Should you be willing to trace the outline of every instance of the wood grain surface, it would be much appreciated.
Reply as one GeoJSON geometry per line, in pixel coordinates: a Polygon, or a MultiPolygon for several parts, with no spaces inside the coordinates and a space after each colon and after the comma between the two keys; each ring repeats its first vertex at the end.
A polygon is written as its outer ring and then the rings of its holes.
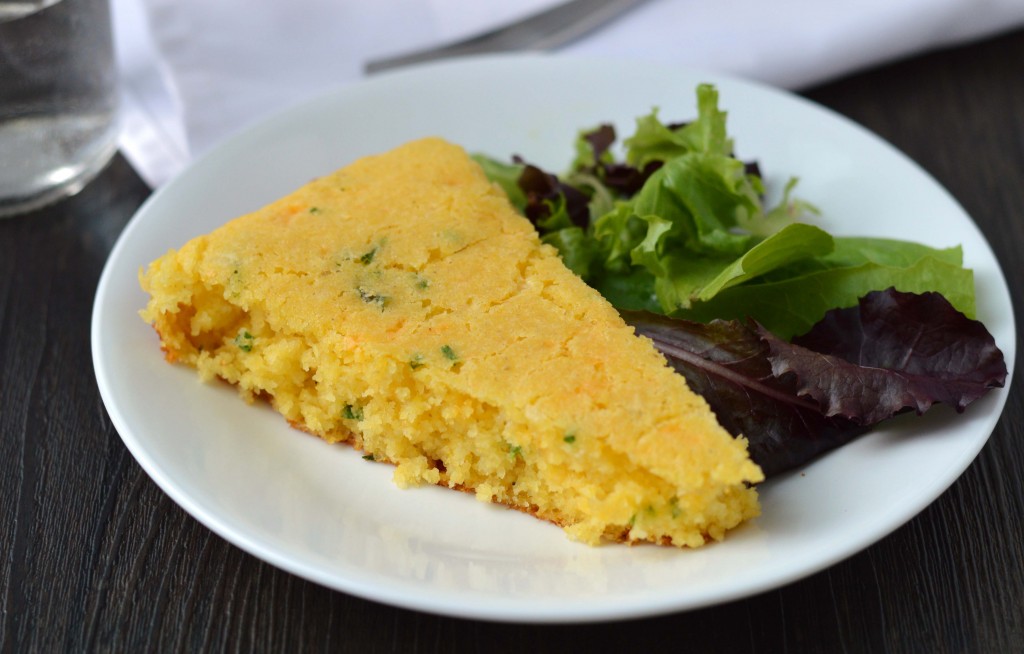
{"type": "MultiPolygon", "coordinates": [[[[95,384],[88,341],[93,297],[104,261],[123,226],[150,192],[120,157],[78,196],[42,211],[0,223],[0,590],[0,651],[60,651],[477,652],[664,651],[729,652],[1024,652],[1024,405],[1018,380],[991,440],[961,479],[922,514],[873,547],[816,575],[771,592],[711,608],[645,620],[574,626],[507,625],[447,618],[384,606],[326,589],[271,567],[213,535],[164,495],[131,458],[108,419],[95,384]]],[[[1024,30],[903,61],[804,91],[805,95],[844,114],[881,135],[920,163],[963,204],[994,246],[1020,311],[1024,272],[1020,251],[1024,243],[1024,30]]]]}

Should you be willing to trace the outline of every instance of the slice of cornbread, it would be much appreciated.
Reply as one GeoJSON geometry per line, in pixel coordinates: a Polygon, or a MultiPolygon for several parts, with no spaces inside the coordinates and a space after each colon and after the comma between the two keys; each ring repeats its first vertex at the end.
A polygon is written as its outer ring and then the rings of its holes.
{"type": "Polygon", "coordinates": [[[396,466],[395,479],[402,486],[426,481],[475,492],[481,500],[500,502],[562,525],[573,538],[594,544],[603,538],[697,546],[758,513],[757,492],[746,484],[763,478],[747,455],[745,441],[732,438],[646,339],[639,338],[598,293],[572,274],[462,149],[438,139],[426,139],[359,161],[153,261],[140,280],[152,297],[142,314],[159,332],[168,359],[194,365],[204,378],[219,377],[236,384],[245,398],[266,397],[292,424],[330,441],[344,441],[396,466]]]}

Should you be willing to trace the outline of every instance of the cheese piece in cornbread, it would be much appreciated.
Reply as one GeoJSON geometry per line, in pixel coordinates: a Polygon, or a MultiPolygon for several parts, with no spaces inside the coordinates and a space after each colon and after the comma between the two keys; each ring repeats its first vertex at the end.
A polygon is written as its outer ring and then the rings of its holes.
{"type": "Polygon", "coordinates": [[[745,446],[719,426],[704,400],[693,393],[647,340],[636,336],[608,302],[571,272],[460,148],[438,139],[425,139],[355,163],[155,260],[140,277],[151,298],[141,315],[157,329],[168,359],[196,367],[204,378],[218,377],[237,385],[245,399],[265,398],[294,425],[332,442],[344,441],[394,466],[399,486],[428,482],[474,492],[480,500],[499,502],[563,526],[573,538],[592,544],[605,539],[699,546],[758,513],[757,492],[748,485],[763,478],[745,446]]]}

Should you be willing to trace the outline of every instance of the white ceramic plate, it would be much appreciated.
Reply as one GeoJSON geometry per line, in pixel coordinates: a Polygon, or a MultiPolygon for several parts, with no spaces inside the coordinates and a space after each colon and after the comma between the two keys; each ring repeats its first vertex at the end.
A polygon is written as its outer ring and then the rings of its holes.
{"type": "Polygon", "coordinates": [[[227,386],[201,384],[192,370],[164,363],[155,334],[136,314],[147,300],[136,282],[139,269],[157,256],[352,160],[425,135],[437,135],[500,158],[516,153],[556,171],[569,163],[577,129],[610,120],[628,135],[634,118],[659,105],[666,120],[689,119],[695,114],[695,85],[705,80],[717,84],[741,158],[757,158],[776,191],[790,175],[800,176],[799,195],[821,207],[821,225],[835,233],[913,238],[939,247],[962,243],[967,264],[976,271],[980,314],[1012,365],[1017,340],[1007,285],[987,243],[961,207],[919,167],[878,138],[845,119],[795,96],[751,83],[672,67],[531,56],[467,60],[398,72],[337,91],[283,113],[236,136],[198,162],[146,202],[122,234],[107,263],[97,293],[92,331],[95,367],[102,398],[124,442],[148,474],[183,508],[228,541],[283,569],[341,591],[395,605],[444,614],[509,621],[586,621],[660,614],[732,600],[785,584],[831,565],[884,537],[928,505],[962,473],[985,443],[999,417],[1009,389],[994,392],[959,416],[941,406],[921,419],[900,419],[794,473],[762,485],[763,516],[730,534],[725,542],[693,551],[644,546],[587,547],[567,540],[560,529],[516,512],[477,502],[472,496],[434,487],[400,490],[390,482],[392,467],[367,463],[346,446],[332,446],[293,430],[267,406],[248,406],[227,386]]]}

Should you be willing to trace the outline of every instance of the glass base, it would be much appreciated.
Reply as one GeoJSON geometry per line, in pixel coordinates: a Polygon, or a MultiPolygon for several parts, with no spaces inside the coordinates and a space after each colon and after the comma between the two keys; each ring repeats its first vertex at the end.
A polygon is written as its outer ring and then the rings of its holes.
{"type": "Polygon", "coordinates": [[[106,146],[96,151],[90,159],[79,164],[60,167],[47,174],[45,178],[46,183],[36,187],[33,193],[0,198],[0,218],[6,218],[35,210],[77,193],[105,167],[117,150],[116,140],[111,140],[106,146]]]}

